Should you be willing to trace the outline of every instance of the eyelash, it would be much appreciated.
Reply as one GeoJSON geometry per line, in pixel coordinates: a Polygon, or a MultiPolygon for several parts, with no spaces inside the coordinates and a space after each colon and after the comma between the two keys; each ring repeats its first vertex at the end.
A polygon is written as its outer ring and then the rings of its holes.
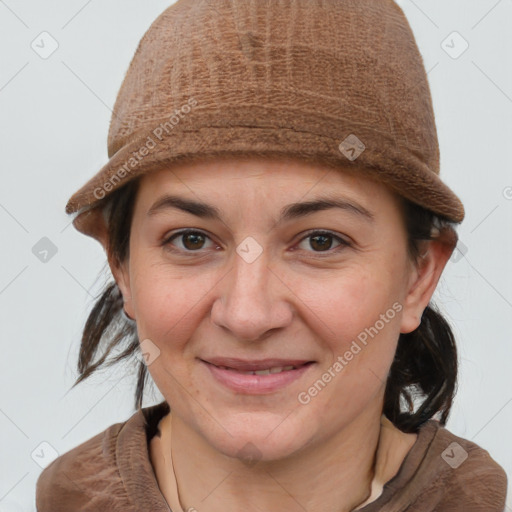
{"type": "MultiPolygon", "coordinates": [[[[323,251],[310,251],[320,258],[336,254],[345,248],[353,247],[351,243],[329,231],[323,230],[312,230],[307,232],[299,241],[297,245],[303,242],[303,241],[316,235],[324,235],[331,237],[341,244],[337,247],[323,251]]],[[[173,252],[190,253],[188,254],[201,253],[201,248],[196,251],[176,248],[171,248],[171,242],[176,238],[190,234],[199,234],[211,240],[211,237],[202,231],[194,229],[185,229],[172,234],[164,239],[160,245],[173,252]]]]}

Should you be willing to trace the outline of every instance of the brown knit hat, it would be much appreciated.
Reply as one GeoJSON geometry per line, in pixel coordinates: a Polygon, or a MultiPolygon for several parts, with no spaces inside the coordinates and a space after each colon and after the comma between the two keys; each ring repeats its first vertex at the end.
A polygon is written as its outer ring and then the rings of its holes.
{"type": "Polygon", "coordinates": [[[108,163],[68,200],[67,214],[78,212],[72,224],[83,233],[98,238],[102,199],[136,176],[172,165],[179,160],[228,154],[286,156],[331,164],[343,168],[350,166],[389,185],[402,196],[454,222],[462,222],[465,211],[460,200],[439,178],[439,149],[430,91],[422,59],[407,20],[400,7],[391,0],[178,0],[157,18],[139,43],[116,100],[108,138],[108,163]]]}

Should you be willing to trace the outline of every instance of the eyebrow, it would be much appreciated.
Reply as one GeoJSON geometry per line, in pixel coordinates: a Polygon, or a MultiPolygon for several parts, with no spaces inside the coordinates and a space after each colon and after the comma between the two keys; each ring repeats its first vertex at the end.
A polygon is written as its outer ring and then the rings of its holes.
{"type": "MultiPolygon", "coordinates": [[[[323,211],[334,208],[341,209],[355,215],[368,222],[374,221],[375,217],[373,213],[361,205],[345,198],[324,196],[310,201],[292,203],[281,209],[280,215],[278,223],[304,217],[318,211],[323,211]]],[[[166,194],[158,199],[150,208],[147,213],[148,218],[169,209],[177,209],[205,219],[222,220],[222,212],[216,207],[207,203],[191,200],[176,196],[166,194]]]]}

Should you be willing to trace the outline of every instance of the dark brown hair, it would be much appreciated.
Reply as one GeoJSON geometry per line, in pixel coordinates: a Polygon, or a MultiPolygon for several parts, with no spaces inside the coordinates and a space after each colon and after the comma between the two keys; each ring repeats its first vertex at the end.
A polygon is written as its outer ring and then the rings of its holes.
{"type": "MultiPolygon", "coordinates": [[[[430,418],[436,418],[444,425],[449,415],[456,387],[458,364],[455,340],[450,326],[435,305],[431,301],[423,313],[419,327],[411,333],[400,334],[395,357],[389,372],[385,393],[383,413],[403,432],[416,432],[421,425],[430,418]]],[[[109,367],[126,358],[134,358],[138,368],[138,377],[135,393],[135,410],[142,407],[144,391],[149,375],[141,356],[135,321],[127,319],[123,312],[123,298],[115,281],[110,281],[105,287],[89,314],[84,329],[79,353],[78,366],[79,375],[73,387],[83,381],[101,367],[109,367]],[[113,352],[121,349],[120,353],[107,361],[108,356],[113,352]]],[[[124,262],[129,256],[129,236],[139,179],[135,178],[105,198],[104,209],[108,224],[108,251],[115,261],[124,262]]],[[[399,196],[408,240],[408,252],[411,263],[419,264],[424,241],[433,239],[433,228],[449,234],[454,247],[458,238],[452,223],[399,196]]]]}

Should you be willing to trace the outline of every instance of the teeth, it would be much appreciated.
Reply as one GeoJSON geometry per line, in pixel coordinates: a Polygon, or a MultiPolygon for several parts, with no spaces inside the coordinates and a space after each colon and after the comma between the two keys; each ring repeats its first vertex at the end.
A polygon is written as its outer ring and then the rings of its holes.
{"type": "Polygon", "coordinates": [[[271,370],[269,369],[265,369],[267,370],[262,370],[254,371],[254,374],[257,375],[269,375],[271,370]]]}
{"type": "Polygon", "coordinates": [[[296,368],[292,365],[281,367],[274,367],[266,369],[254,371],[248,371],[234,370],[236,369],[220,366],[219,368],[227,370],[236,371],[243,374],[250,375],[266,375],[280,373],[283,371],[288,371],[296,368]]]}

